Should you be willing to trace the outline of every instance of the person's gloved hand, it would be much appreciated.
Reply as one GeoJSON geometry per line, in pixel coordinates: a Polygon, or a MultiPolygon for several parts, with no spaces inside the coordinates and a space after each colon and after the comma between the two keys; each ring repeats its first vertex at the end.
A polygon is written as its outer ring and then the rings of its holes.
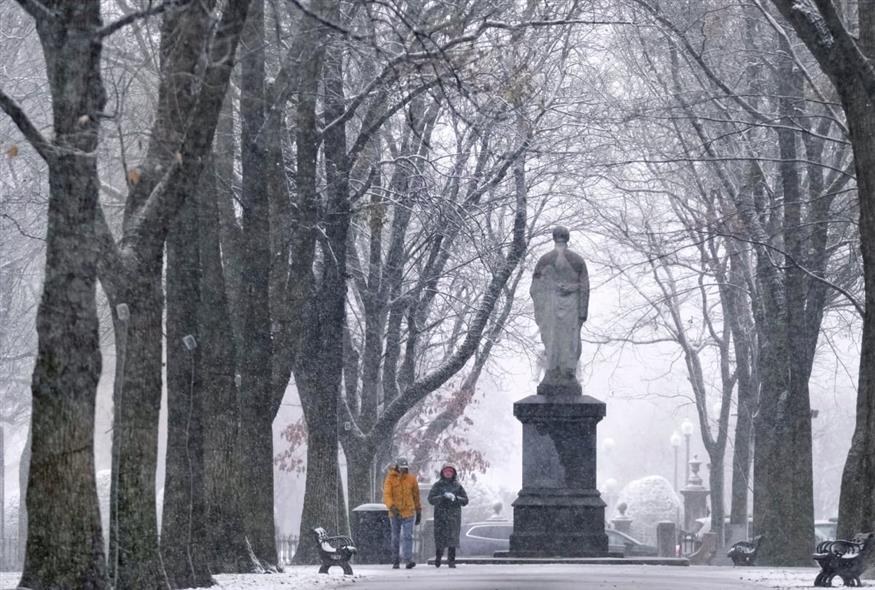
{"type": "Polygon", "coordinates": [[[397,507],[393,507],[389,509],[391,516],[395,518],[399,518],[400,516],[400,511],[397,507]]]}
{"type": "Polygon", "coordinates": [[[456,499],[456,495],[451,492],[445,492],[443,495],[446,499],[450,501],[455,501],[456,499]]]}
{"type": "Polygon", "coordinates": [[[416,511],[415,525],[419,525],[421,521],[421,511],[416,511]]]}

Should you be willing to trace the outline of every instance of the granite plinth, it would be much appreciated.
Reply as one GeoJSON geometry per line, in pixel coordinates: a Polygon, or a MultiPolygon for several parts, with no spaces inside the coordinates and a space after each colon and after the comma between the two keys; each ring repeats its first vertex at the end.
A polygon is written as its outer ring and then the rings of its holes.
{"type": "Polygon", "coordinates": [[[510,550],[503,556],[515,558],[546,558],[561,557],[576,558],[609,557],[607,536],[604,531],[604,514],[605,506],[596,487],[596,424],[605,415],[606,405],[593,397],[580,395],[534,395],[514,403],[514,414],[523,424],[523,486],[514,504],[514,530],[510,538],[510,550]]]}

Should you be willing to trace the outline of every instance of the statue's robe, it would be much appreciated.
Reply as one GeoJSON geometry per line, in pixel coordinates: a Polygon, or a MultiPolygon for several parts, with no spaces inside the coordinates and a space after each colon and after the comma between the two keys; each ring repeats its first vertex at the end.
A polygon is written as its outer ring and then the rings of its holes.
{"type": "Polygon", "coordinates": [[[557,249],[546,254],[539,259],[534,272],[530,293],[534,301],[535,317],[545,349],[545,371],[544,384],[572,380],[576,381],[576,370],[581,352],[580,327],[588,316],[589,284],[587,268],[583,258],[567,249],[561,250],[557,249]]]}

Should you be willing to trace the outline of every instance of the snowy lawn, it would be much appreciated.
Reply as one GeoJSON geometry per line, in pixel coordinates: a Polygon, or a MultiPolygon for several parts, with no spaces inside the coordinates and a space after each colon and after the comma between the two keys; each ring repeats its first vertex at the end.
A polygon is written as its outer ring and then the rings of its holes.
{"type": "MultiPolygon", "coordinates": [[[[740,579],[766,587],[780,590],[802,588],[814,588],[813,583],[820,569],[816,567],[806,568],[785,568],[777,569],[761,567],[753,567],[751,568],[734,568],[739,574],[740,579]]],[[[863,579],[862,583],[864,587],[875,587],[875,581],[863,579]]],[[[837,577],[833,582],[834,587],[842,587],[842,581],[837,577]]]]}
{"type": "Polygon", "coordinates": [[[283,573],[273,574],[257,574],[237,575],[225,574],[216,576],[217,588],[228,590],[285,590],[315,588],[334,588],[343,583],[352,582],[366,578],[375,574],[378,570],[373,567],[357,567],[353,564],[354,576],[344,576],[339,567],[333,567],[328,575],[318,573],[319,566],[286,566],[283,573]]]}
{"type": "MultiPolygon", "coordinates": [[[[376,573],[377,569],[353,566],[354,576],[343,576],[339,568],[334,567],[328,575],[318,575],[318,566],[288,566],[283,573],[275,574],[220,575],[215,578],[219,585],[215,587],[227,590],[284,590],[316,588],[334,588],[344,583],[354,583],[376,573]]],[[[15,588],[20,578],[20,573],[14,572],[2,572],[0,576],[0,590],[10,590],[15,588]]]]}

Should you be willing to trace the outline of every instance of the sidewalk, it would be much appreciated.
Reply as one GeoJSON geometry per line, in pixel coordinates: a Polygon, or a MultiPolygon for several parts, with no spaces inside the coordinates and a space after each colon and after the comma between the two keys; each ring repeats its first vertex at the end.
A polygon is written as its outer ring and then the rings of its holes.
{"type": "MultiPolygon", "coordinates": [[[[312,588],[323,590],[411,590],[444,590],[451,588],[462,590],[612,590],[759,590],[766,589],[787,590],[812,587],[817,568],[764,568],[642,566],[626,565],[613,566],[595,565],[461,565],[455,570],[418,564],[413,570],[393,570],[388,566],[374,565],[354,566],[355,576],[344,577],[337,567],[328,575],[319,575],[317,566],[293,566],[281,574],[217,575],[218,588],[225,590],[306,590],[312,588]]],[[[0,590],[15,589],[20,573],[0,573],[0,590]]],[[[875,583],[864,580],[864,587],[875,587],[875,583]]]]}

